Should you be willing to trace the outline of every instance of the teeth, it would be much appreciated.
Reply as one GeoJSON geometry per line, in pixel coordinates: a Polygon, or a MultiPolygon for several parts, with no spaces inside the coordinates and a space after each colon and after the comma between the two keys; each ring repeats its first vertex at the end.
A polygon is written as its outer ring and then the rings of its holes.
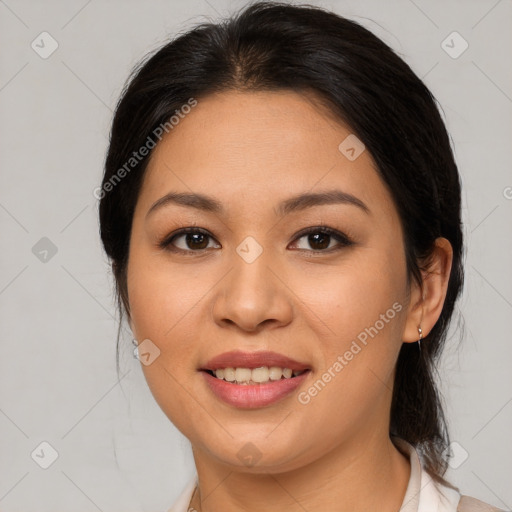
{"type": "Polygon", "coordinates": [[[224,371],[224,375],[223,377],[225,381],[231,382],[235,381],[235,370],[232,368],[227,368],[222,371],[224,371]]]}
{"type": "Polygon", "coordinates": [[[270,380],[274,381],[276,380],[280,380],[282,376],[282,369],[279,367],[270,367],[269,370],[269,376],[270,380]]]}
{"type": "Polygon", "coordinates": [[[247,382],[251,380],[252,371],[250,369],[244,368],[236,368],[235,371],[235,381],[240,382],[247,382]]]}
{"type": "Polygon", "coordinates": [[[251,371],[250,372],[250,379],[254,381],[254,382],[261,383],[268,382],[269,380],[269,368],[267,367],[259,367],[261,368],[256,368],[251,371]]]}
{"type": "Polygon", "coordinates": [[[239,384],[249,384],[266,383],[270,381],[276,381],[282,378],[288,379],[299,375],[304,372],[297,370],[293,371],[289,368],[271,367],[262,366],[254,369],[244,368],[231,368],[231,367],[215,370],[214,373],[217,378],[230,382],[235,382],[239,384]]]}

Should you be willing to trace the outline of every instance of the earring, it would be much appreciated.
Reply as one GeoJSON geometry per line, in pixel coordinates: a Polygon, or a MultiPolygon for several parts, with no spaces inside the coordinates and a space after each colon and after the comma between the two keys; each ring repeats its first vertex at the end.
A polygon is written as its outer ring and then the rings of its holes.
{"type": "Polygon", "coordinates": [[[419,337],[418,341],[418,345],[420,353],[421,353],[421,345],[422,335],[422,331],[421,327],[418,327],[419,337]]]}

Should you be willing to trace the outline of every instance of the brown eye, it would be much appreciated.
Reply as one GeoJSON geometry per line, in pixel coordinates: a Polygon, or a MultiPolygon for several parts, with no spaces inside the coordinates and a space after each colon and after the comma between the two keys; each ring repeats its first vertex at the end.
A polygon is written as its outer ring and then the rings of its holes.
{"type": "Polygon", "coordinates": [[[170,251],[197,252],[210,248],[209,243],[213,239],[210,234],[202,230],[195,228],[187,228],[181,230],[170,237],[166,238],[160,245],[160,247],[170,251]]]}
{"type": "Polygon", "coordinates": [[[324,233],[317,233],[313,234],[307,235],[308,243],[313,249],[318,250],[325,249],[329,247],[332,238],[331,235],[324,233]]]}
{"type": "Polygon", "coordinates": [[[314,228],[310,228],[307,230],[300,233],[296,240],[306,239],[302,247],[297,247],[298,242],[295,242],[295,248],[302,250],[317,252],[329,252],[354,244],[346,235],[331,228],[323,227],[318,227],[314,228]]]}

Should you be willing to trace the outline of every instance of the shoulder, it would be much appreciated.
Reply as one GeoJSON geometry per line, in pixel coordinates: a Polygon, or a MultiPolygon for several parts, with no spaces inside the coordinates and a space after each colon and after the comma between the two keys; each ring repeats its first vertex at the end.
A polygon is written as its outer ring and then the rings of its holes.
{"type": "Polygon", "coordinates": [[[457,508],[457,512],[504,512],[503,510],[490,505],[470,496],[462,495],[457,508]]]}

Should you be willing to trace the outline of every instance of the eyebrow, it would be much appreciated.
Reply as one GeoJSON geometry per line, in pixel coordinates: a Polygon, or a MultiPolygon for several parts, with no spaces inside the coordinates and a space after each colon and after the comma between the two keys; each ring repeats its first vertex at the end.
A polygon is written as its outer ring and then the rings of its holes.
{"type": "MultiPolygon", "coordinates": [[[[335,189],[316,193],[302,193],[282,201],[275,210],[276,214],[281,217],[293,212],[302,210],[316,206],[334,204],[344,204],[356,206],[369,215],[370,211],[364,202],[355,196],[346,192],[335,189]]],[[[171,204],[175,204],[217,214],[222,214],[224,209],[221,203],[212,197],[198,193],[170,192],[154,203],[147,212],[146,217],[157,210],[171,204]]]]}

